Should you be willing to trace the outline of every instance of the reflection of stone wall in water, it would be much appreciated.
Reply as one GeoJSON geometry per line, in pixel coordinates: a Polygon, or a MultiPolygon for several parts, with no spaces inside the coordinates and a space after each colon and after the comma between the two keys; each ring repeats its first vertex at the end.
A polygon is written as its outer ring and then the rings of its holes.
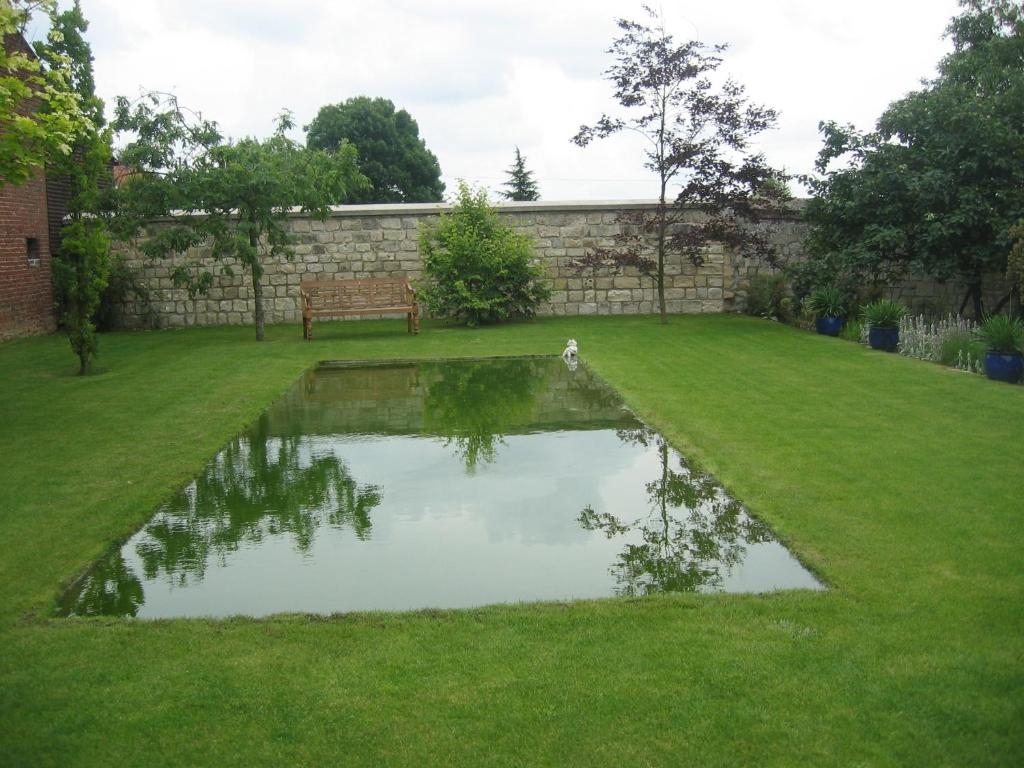
{"type": "Polygon", "coordinates": [[[620,399],[582,367],[572,372],[559,359],[500,359],[481,366],[473,362],[392,364],[362,367],[326,366],[307,373],[301,382],[263,416],[265,427],[271,435],[361,433],[451,435],[481,430],[512,435],[527,430],[570,427],[578,429],[624,428],[635,422],[630,412],[623,410],[620,399]],[[462,406],[476,398],[475,417],[450,418],[455,411],[444,404],[451,401],[462,406]],[[466,423],[467,418],[476,418],[480,423],[466,423]],[[336,402],[338,407],[323,407],[336,402]]]}

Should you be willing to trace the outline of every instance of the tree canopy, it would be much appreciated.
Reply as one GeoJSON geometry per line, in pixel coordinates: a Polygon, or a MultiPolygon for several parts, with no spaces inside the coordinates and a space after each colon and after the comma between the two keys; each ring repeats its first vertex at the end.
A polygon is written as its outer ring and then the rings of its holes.
{"type": "Polygon", "coordinates": [[[726,45],[709,46],[696,40],[676,44],[659,14],[644,6],[653,23],[649,26],[625,19],[616,21],[621,33],[609,50],[616,62],[604,74],[615,85],[615,98],[626,117],[604,115],[592,126],[582,126],[572,141],[581,146],[627,129],[639,134],[647,141],[643,165],[659,177],[659,202],[655,214],[637,213],[619,218],[626,226],[615,248],[594,250],[578,263],[581,268],[635,266],[641,273],[655,278],[662,321],[666,321],[665,286],[665,255],[675,252],[699,264],[708,244],[719,241],[745,255],[771,259],[774,252],[765,229],[753,226],[766,209],[777,208],[785,199],[785,175],[767,165],[763,155],[749,151],[751,138],[775,125],[776,111],[747,101],[744,87],[728,79],[716,87],[711,75],[719,68],[726,45]],[[657,240],[652,257],[644,234],[653,231],[657,240]],[[705,214],[700,222],[688,221],[687,213],[695,210],[705,214]],[[670,184],[681,187],[673,202],[669,198],[670,184]]]}
{"type": "MultiPolygon", "coordinates": [[[[367,184],[356,168],[354,147],[343,141],[333,153],[307,149],[287,137],[286,131],[293,127],[289,112],[282,113],[272,136],[266,139],[225,140],[216,123],[183,109],[173,96],[151,93],[134,103],[118,97],[113,128],[132,137],[120,150],[120,159],[132,172],[121,191],[116,222],[118,236],[125,238],[143,234],[139,247],[147,256],[158,257],[194,253],[191,249],[208,244],[213,260],[231,260],[249,271],[252,281],[257,340],[264,337],[263,287],[261,281],[266,258],[292,258],[294,239],[287,226],[288,212],[294,207],[325,220],[332,206],[367,184]],[[173,223],[150,223],[158,217],[170,218],[173,223]]],[[[173,273],[176,285],[187,287],[192,295],[206,291],[213,282],[213,272],[194,258],[178,266],[173,273]]],[[[230,262],[222,267],[227,274],[232,270],[230,262]]]]}
{"type": "Polygon", "coordinates": [[[825,141],[817,162],[818,176],[807,180],[815,196],[805,212],[812,227],[810,263],[798,271],[807,283],[833,281],[851,286],[913,274],[944,280],[954,278],[966,281],[976,315],[982,315],[982,281],[987,274],[1005,271],[1011,246],[1010,229],[1024,213],[1024,20],[1019,4],[1008,0],[961,0],[964,12],[952,20],[946,32],[955,47],[940,63],[938,76],[891,105],[881,115],[873,132],[865,133],[829,121],[820,125],[825,141]]]}
{"type": "Polygon", "coordinates": [[[70,59],[63,47],[63,27],[56,0],[39,0],[24,3],[0,0],[0,37],[4,38],[0,56],[0,140],[0,183],[21,184],[30,179],[37,167],[70,157],[79,137],[95,127],[74,86],[75,76],[70,59]],[[20,42],[21,31],[29,21],[33,11],[48,15],[50,26],[47,42],[40,46],[50,53],[44,61],[20,42]]]}
{"type": "Polygon", "coordinates": [[[506,189],[499,192],[504,198],[513,201],[534,201],[539,200],[540,196],[537,184],[531,171],[526,168],[525,158],[521,154],[520,149],[516,145],[513,166],[506,172],[509,178],[503,185],[506,189]]]}
{"type": "Polygon", "coordinates": [[[441,201],[445,190],[438,161],[419,134],[418,124],[406,110],[397,110],[389,99],[358,96],[341,103],[322,107],[307,127],[307,147],[334,152],[345,140],[358,150],[358,169],[368,178],[371,186],[352,190],[345,200],[350,203],[404,203],[441,201]]]}

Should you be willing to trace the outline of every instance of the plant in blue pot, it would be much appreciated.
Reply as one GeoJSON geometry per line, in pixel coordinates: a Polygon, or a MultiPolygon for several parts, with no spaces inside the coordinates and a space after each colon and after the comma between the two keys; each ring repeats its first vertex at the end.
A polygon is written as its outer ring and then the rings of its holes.
{"type": "Polygon", "coordinates": [[[987,349],[985,357],[985,372],[989,379],[1014,383],[1020,381],[1024,367],[1024,323],[1021,319],[1004,315],[991,315],[983,320],[976,333],[987,349]]]}
{"type": "Polygon", "coordinates": [[[889,352],[895,352],[898,346],[899,338],[899,324],[908,311],[906,306],[901,303],[886,299],[881,299],[862,307],[861,312],[862,319],[868,326],[868,342],[872,348],[889,352]]]}
{"type": "Polygon", "coordinates": [[[819,334],[835,337],[839,335],[845,323],[847,303],[845,296],[836,287],[824,287],[814,291],[808,296],[804,306],[815,317],[816,329],[819,334]]]}

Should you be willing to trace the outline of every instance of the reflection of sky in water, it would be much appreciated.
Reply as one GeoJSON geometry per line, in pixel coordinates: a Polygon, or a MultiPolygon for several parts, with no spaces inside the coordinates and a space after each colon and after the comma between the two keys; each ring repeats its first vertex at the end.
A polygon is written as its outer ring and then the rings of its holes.
{"type": "MultiPolygon", "coordinates": [[[[150,532],[162,513],[122,547],[123,573],[140,580],[144,597],[138,616],[261,615],[286,611],[322,612],[430,607],[463,607],[505,602],[601,597],[622,591],[616,565],[626,548],[643,544],[640,525],[608,537],[603,529],[588,530],[579,521],[583,508],[612,515],[627,525],[647,519],[661,525],[646,486],[662,478],[666,467],[679,471],[681,458],[673,451],[662,452],[653,434],[645,444],[625,441],[612,429],[567,428],[561,431],[505,435],[497,444],[494,462],[479,462],[472,473],[445,437],[313,434],[295,439],[264,435],[265,455],[238,440],[233,460],[229,449],[212,462],[233,481],[249,479],[256,458],[279,480],[240,502],[229,493],[214,495],[218,503],[233,503],[253,518],[246,532],[220,547],[221,518],[186,511],[205,500],[202,478],[185,489],[182,504],[163,517],[182,528],[190,521],[214,543],[198,572],[169,574],[160,568],[153,578],[145,578],[140,552],[155,545],[150,532]],[[370,534],[360,541],[350,524],[329,517],[348,487],[357,491],[376,486],[381,499],[369,507],[370,534]],[[309,497],[318,500],[298,515],[311,543],[304,551],[275,506],[301,481],[310,486],[309,497]],[[331,485],[340,478],[350,486],[331,485]]],[[[771,540],[751,544],[738,539],[744,557],[736,566],[720,569],[720,578],[694,588],[750,591],[819,586],[782,546],[771,540]]],[[[71,612],[90,612],[81,596],[71,612]]],[[[714,514],[714,503],[706,503],[706,516],[714,514]]],[[[171,570],[181,565],[168,556],[171,570]]],[[[583,368],[571,376],[589,376],[583,368]]]]}

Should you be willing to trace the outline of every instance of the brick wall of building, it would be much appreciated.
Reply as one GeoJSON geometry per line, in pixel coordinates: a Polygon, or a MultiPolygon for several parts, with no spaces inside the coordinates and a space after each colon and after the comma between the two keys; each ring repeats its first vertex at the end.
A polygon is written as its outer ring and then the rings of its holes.
{"type": "MultiPolygon", "coordinates": [[[[23,184],[16,186],[0,182],[0,340],[53,331],[56,326],[54,314],[51,269],[51,255],[45,174],[41,168],[35,176],[23,184]]],[[[6,35],[3,41],[6,50],[33,55],[31,50],[20,35],[6,35]]],[[[34,108],[29,103],[25,109],[34,108]]]]}
{"type": "Polygon", "coordinates": [[[0,340],[21,336],[53,331],[55,326],[45,179],[42,171],[22,186],[0,185],[0,340]]]}

